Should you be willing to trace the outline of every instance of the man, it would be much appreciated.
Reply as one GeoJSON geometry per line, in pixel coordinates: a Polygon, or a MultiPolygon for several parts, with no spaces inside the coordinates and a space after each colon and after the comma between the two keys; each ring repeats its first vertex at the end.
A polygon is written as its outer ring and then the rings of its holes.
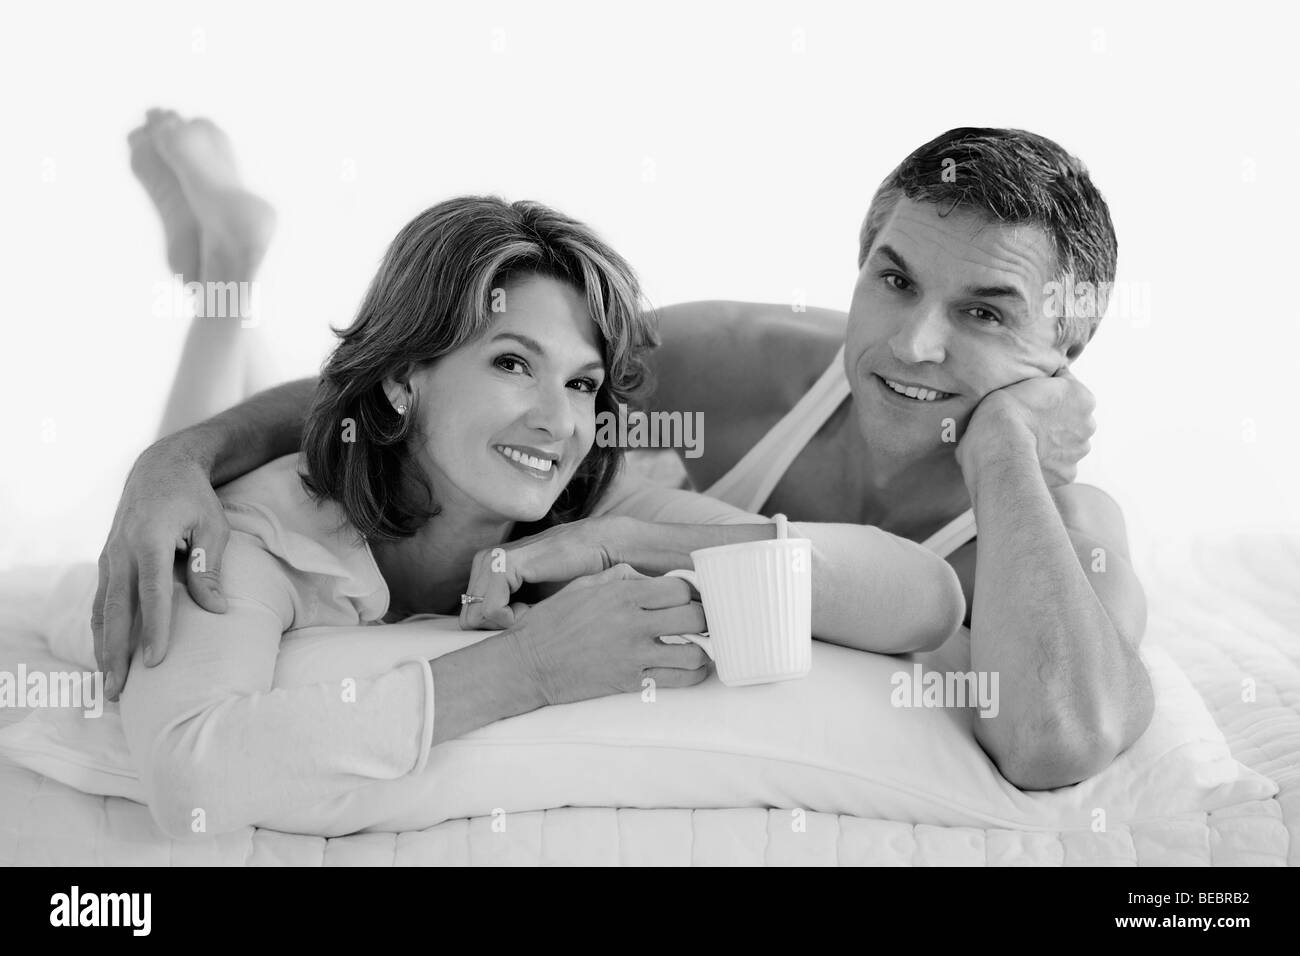
{"type": "MultiPolygon", "coordinates": [[[[973,670],[999,673],[1001,696],[997,717],[974,721],[977,738],[1009,781],[1026,790],[1073,784],[1101,770],[1147,728],[1153,707],[1150,683],[1137,651],[1146,619],[1145,597],[1128,560],[1124,518],[1114,501],[1094,487],[1074,483],[1075,465],[1088,452],[1093,398],[1067,370],[1095,332],[1115,270],[1117,246],[1108,210],[1081,164],[1053,142],[1023,131],[963,128],[949,131],[912,153],[881,185],[866,216],[860,243],[858,280],[848,313],[724,302],[686,304],[664,310],[653,409],[701,411],[708,430],[707,452],[684,462],[696,488],[713,487],[825,375],[844,375],[852,398],[834,408],[755,509],[804,521],[863,522],[920,542],[972,507],[979,536],[947,555],[966,593],[973,670]],[[1087,308],[1062,308],[1061,289],[1088,289],[1087,308]],[[843,346],[843,368],[827,370],[843,346]]],[[[172,548],[205,548],[209,567],[187,572],[191,594],[207,609],[220,612],[219,563],[226,527],[211,487],[295,448],[313,381],[274,390],[149,449],[129,481],[101,565],[96,629],[119,690],[125,677],[134,580],[139,578],[147,656],[156,663],[166,649],[165,559],[172,548]]]]}

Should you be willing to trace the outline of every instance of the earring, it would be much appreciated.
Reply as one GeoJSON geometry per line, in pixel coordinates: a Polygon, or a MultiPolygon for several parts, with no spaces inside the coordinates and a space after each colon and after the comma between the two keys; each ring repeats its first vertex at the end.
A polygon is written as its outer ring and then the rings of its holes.
{"type": "Polygon", "coordinates": [[[400,404],[396,406],[396,410],[399,415],[403,415],[407,414],[408,408],[406,404],[400,404]]]}

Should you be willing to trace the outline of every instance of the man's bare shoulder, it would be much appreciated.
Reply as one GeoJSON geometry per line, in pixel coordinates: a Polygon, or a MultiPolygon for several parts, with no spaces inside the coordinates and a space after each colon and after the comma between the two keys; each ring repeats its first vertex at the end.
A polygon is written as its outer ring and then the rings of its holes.
{"type": "Polygon", "coordinates": [[[658,309],[662,344],[652,361],[658,383],[652,403],[655,407],[743,407],[758,414],[787,411],[825,369],[843,342],[847,315],[836,310],[811,308],[796,313],[789,305],[714,300],[679,304],[658,309]]]}

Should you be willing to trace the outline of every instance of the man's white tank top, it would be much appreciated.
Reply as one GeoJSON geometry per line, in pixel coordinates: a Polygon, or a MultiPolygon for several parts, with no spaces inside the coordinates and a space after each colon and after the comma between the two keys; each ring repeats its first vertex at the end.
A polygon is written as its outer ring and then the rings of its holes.
{"type": "MultiPolygon", "coordinates": [[[[751,513],[761,513],[761,509],[793,461],[841,404],[851,397],[851,389],[843,368],[844,350],[842,345],[832,362],[814,385],[776,425],[728,472],[704,493],[751,513]]],[[[944,558],[974,538],[977,531],[973,510],[967,510],[921,544],[944,558]]]]}

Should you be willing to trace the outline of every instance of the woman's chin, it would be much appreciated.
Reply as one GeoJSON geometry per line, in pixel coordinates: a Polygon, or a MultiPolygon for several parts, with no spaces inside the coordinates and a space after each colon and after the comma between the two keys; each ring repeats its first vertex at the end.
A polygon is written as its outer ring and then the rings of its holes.
{"type": "Polygon", "coordinates": [[[505,520],[517,523],[528,523],[538,521],[546,517],[550,512],[555,500],[551,495],[543,498],[521,500],[518,496],[512,499],[504,497],[498,500],[481,502],[485,508],[499,515],[505,520]]]}
{"type": "Polygon", "coordinates": [[[514,514],[509,515],[510,520],[516,523],[530,523],[539,521],[545,518],[550,512],[552,506],[548,505],[544,507],[526,510],[522,509],[516,509],[514,514]]]}

